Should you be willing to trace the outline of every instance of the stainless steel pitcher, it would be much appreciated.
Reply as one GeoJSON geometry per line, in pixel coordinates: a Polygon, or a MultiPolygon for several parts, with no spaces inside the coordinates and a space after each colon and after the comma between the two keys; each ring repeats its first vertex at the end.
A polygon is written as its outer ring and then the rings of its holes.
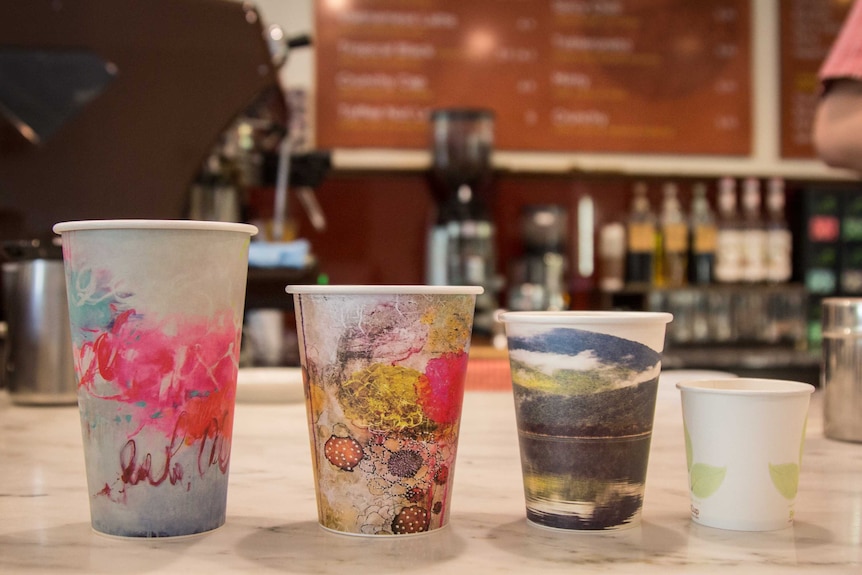
{"type": "Polygon", "coordinates": [[[46,246],[35,241],[5,243],[2,250],[7,259],[2,265],[3,307],[6,313],[7,329],[4,351],[6,357],[4,382],[14,403],[36,405],[74,404],[76,400],[76,387],[62,255],[58,246],[46,246]]]}
{"type": "Polygon", "coordinates": [[[862,298],[827,298],[822,301],[822,357],[821,382],[824,392],[824,435],[831,438],[848,441],[862,442],[862,298]]]}

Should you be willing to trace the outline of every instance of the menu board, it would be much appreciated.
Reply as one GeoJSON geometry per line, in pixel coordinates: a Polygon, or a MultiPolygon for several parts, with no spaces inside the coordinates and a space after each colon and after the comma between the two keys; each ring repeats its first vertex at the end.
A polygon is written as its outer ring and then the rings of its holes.
{"type": "Polygon", "coordinates": [[[787,158],[812,158],[816,156],[811,139],[812,124],[819,93],[818,71],[838,33],[852,3],[846,0],[781,0],[780,4],[781,40],[781,78],[780,82],[781,102],[781,156],[787,158]]]}
{"type": "Polygon", "coordinates": [[[430,140],[429,111],[439,107],[481,107],[495,111],[495,147],[500,150],[750,155],[751,148],[751,99],[750,0],[461,0],[317,0],[316,5],[316,116],[317,146],[323,148],[428,148],[430,140]]]}

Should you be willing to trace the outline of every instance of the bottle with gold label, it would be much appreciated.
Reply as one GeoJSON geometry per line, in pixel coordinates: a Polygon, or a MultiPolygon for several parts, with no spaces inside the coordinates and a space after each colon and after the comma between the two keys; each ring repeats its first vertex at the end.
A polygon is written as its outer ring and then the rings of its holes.
{"type": "Polygon", "coordinates": [[[647,187],[645,182],[639,182],[634,185],[632,204],[626,224],[626,282],[630,285],[639,286],[648,285],[652,282],[654,271],[654,249],[656,233],[656,225],[647,194],[647,187]]]}
{"type": "Polygon", "coordinates": [[[687,267],[689,239],[688,226],[685,215],[680,204],[675,183],[669,182],[663,186],[663,199],[661,212],[659,220],[659,236],[656,243],[656,256],[658,263],[655,270],[654,283],[661,287],[681,287],[687,284],[687,267]]]}
{"type": "Polygon", "coordinates": [[[690,283],[702,285],[713,283],[714,279],[714,270],[717,239],[717,227],[716,220],[708,201],[706,187],[703,183],[698,183],[693,187],[690,220],[690,241],[688,270],[690,283]]]}

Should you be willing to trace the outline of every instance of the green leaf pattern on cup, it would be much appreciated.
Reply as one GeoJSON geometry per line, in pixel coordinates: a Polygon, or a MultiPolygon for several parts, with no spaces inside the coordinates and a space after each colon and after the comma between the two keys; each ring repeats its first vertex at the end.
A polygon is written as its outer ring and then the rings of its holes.
{"type": "Polygon", "coordinates": [[[690,477],[691,490],[694,495],[700,498],[706,498],[715,493],[724,481],[727,469],[726,466],[718,467],[700,463],[694,463],[689,471],[690,477]]]}
{"type": "Polygon", "coordinates": [[[727,469],[726,466],[715,466],[702,463],[693,463],[694,457],[691,440],[685,421],[683,424],[684,430],[686,457],[687,467],[689,474],[689,481],[692,494],[700,498],[707,498],[716,492],[724,481],[727,469]]]}
{"type": "Polygon", "coordinates": [[[770,475],[772,482],[782,496],[789,500],[794,499],[797,493],[799,477],[799,466],[797,463],[771,464],[768,465],[770,475]]]}
{"type": "Polygon", "coordinates": [[[807,427],[807,416],[802,429],[802,434],[800,439],[799,458],[797,463],[772,464],[768,464],[770,476],[773,484],[782,496],[789,500],[793,500],[797,495],[802,456],[807,427]]]}
{"type": "Polygon", "coordinates": [[[685,449],[687,469],[690,473],[692,466],[693,459],[691,439],[686,425],[684,423],[684,431],[685,449]]]}
{"type": "MultiPolygon", "coordinates": [[[[701,463],[694,463],[694,457],[691,439],[687,426],[684,421],[684,431],[686,462],[689,475],[691,493],[700,498],[707,498],[716,492],[724,481],[727,470],[726,466],[719,467],[701,463]]],[[[778,464],[768,463],[769,474],[773,484],[781,495],[789,500],[793,500],[797,494],[802,456],[807,427],[807,416],[802,429],[802,435],[800,439],[799,456],[798,462],[778,464]]]]}

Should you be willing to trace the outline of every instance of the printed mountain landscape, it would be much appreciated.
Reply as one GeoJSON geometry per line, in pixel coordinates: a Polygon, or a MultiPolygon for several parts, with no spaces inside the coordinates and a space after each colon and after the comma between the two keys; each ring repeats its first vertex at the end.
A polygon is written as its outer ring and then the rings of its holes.
{"type": "Polygon", "coordinates": [[[611,335],[567,328],[557,328],[527,337],[509,337],[509,350],[524,475],[528,518],[537,523],[556,528],[575,529],[614,529],[631,523],[639,516],[647,467],[661,356],[659,352],[637,342],[611,335]]]}
{"type": "Polygon", "coordinates": [[[534,433],[567,436],[619,436],[648,432],[652,427],[657,381],[660,368],[660,353],[640,343],[615,336],[574,329],[558,328],[534,336],[509,338],[511,368],[516,401],[519,405],[519,413],[525,428],[534,433]]]}

